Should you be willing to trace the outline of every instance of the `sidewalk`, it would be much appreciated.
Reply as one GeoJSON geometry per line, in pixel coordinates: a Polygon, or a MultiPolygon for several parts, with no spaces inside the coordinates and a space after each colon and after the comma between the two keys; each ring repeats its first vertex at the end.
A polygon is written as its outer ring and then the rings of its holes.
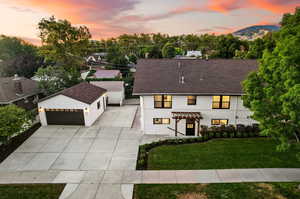
{"type": "Polygon", "coordinates": [[[60,198],[61,199],[85,198],[90,199],[105,199],[109,198],[118,199],[132,199],[134,184],[176,184],[199,183],[222,183],[245,182],[300,182],[300,169],[276,168],[270,169],[235,169],[213,170],[179,170],[163,171],[165,170],[155,171],[146,170],[144,171],[126,170],[118,171],[114,170],[98,171],[36,171],[10,172],[0,172],[0,184],[15,183],[66,183],[67,185],[60,198]]]}

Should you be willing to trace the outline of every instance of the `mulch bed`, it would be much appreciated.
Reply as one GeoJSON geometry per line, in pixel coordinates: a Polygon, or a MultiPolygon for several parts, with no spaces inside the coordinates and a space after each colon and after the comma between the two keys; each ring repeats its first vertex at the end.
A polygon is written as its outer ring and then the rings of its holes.
{"type": "Polygon", "coordinates": [[[40,128],[41,124],[39,123],[35,124],[31,127],[31,128],[20,134],[12,138],[11,139],[8,144],[4,144],[0,146],[0,163],[3,161],[12,153],[22,144],[38,129],[40,128]]]}

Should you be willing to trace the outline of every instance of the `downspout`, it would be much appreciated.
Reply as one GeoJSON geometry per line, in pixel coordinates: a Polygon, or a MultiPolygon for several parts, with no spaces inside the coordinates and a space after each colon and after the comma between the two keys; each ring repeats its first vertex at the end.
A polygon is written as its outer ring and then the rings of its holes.
{"type": "Polygon", "coordinates": [[[239,100],[239,98],[240,97],[236,96],[237,97],[235,109],[235,127],[237,124],[237,112],[239,100]]]}

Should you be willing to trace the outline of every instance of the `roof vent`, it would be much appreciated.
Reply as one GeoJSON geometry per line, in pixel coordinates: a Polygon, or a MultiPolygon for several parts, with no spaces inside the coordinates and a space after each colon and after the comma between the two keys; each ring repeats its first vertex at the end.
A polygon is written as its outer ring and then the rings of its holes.
{"type": "Polygon", "coordinates": [[[185,83],[185,77],[183,76],[181,76],[180,83],[183,84],[185,83]]]}

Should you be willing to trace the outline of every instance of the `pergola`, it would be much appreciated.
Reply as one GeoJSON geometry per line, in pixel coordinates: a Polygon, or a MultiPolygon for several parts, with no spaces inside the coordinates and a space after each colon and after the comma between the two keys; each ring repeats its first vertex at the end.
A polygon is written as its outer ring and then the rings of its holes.
{"type": "Polygon", "coordinates": [[[203,118],[200,112],[172,112],[172,118],[175,119],[175,136],[179,135],[178,134],[178,129],[177,131],[178,126],[178,122],[183,119],[193,119],[198,122],[197,136],[201,135],[200,134],[200,120],[203,119],[203,118]]]}

